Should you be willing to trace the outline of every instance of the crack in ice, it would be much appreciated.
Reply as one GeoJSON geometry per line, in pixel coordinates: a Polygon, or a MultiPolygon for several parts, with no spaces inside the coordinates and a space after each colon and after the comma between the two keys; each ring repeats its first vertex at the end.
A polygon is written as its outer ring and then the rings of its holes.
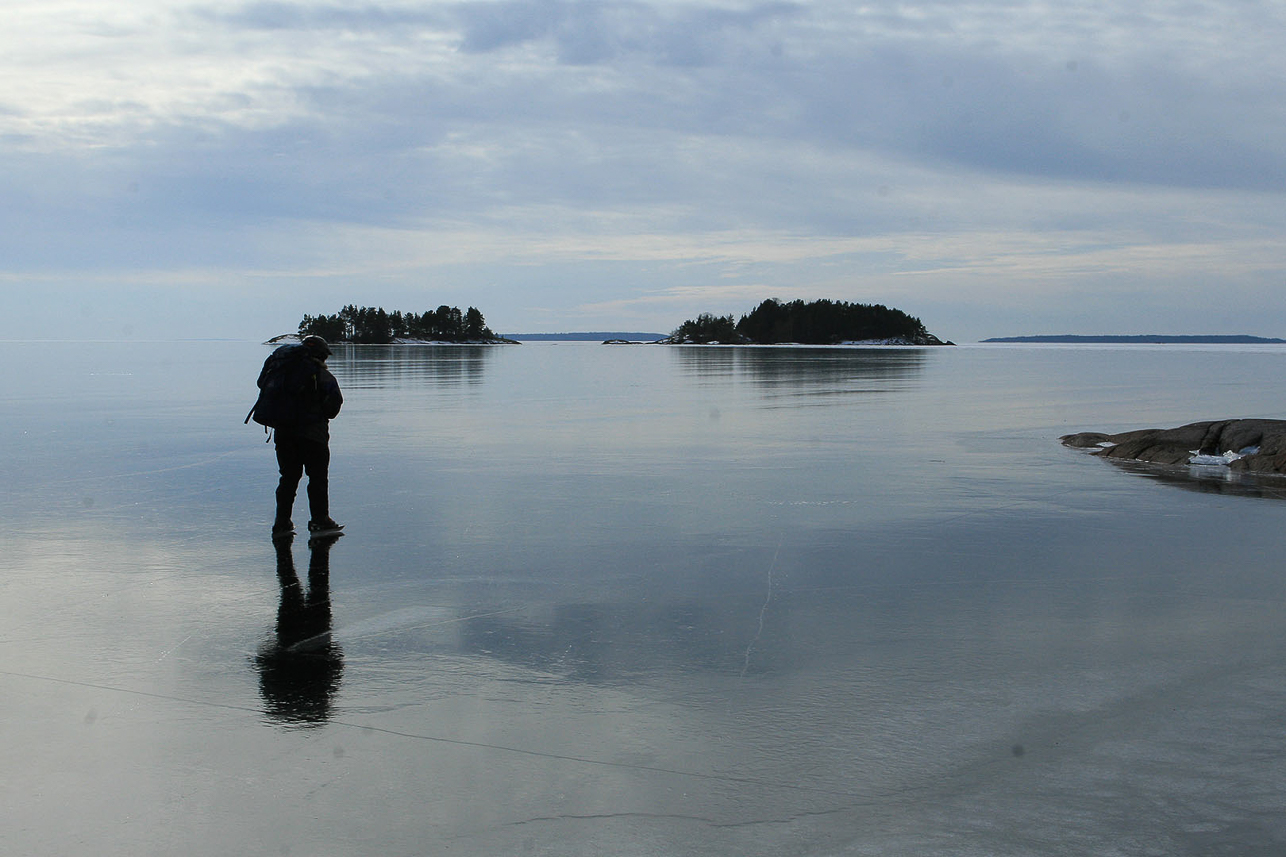
{"type": "Polygon", "coordinates": [[[753,638],[746,649],[740,677],[744,679],[749,669],[751,656],[755,646],[762,635],[764,627],[766,613],[773,596],[774,572],[782,544],[779,540],[767,573],[767,593],[759,612],[757,630],[753,638]]]}
{"type": "MultiPolygon", "coordinates": [[[[384,727],[354,720],[333,719],[328,722],[333,726],[457,747],[496,751],[549,760],[683,777],[706,781],[853,798],[860,801],[869,801],[881,795],[877,792],[867,792],[813,785],[792,781],[779,781],[750,776],[706,772],[654,765],[644,765],[578,755],[537,750],[511,745],[461,739],[384,727]]],[[[106,691],[200,707],[259,715],[259,708],[241,704],[141,690],[101,683],[0,669],[0,676],[10,677],[106,691]]]]}

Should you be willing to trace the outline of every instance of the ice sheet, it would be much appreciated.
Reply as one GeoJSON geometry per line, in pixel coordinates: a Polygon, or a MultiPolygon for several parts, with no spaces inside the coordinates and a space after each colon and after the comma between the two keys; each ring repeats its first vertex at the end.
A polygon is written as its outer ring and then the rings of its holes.
{"type": "MultiPolygon", "coordinates": [[[[1233,413],[1233,401],[1171,402],[1148,394],[1161,369],[1212,395],[1232,395],[1213,380],[1235,376],[1266,390],[1277,366],[1243,351],[1223,362],[1208,353],[1127,357],[1118,352],[955,350],[868,356],[862,350],[689,353],[664,349],[545,348],[380,350],[335,360],[348,404],[333,433],[333,509],[348,533],[323,556],[300,538],[280,554],[270,541],[272,450],[243,425],[243,387],[210,378],[254,378],[259,346],[205,343],[191,351],[95,348],[95,372],[63,395],[58,372],[42,380],[48,398],[7,408],[6,550],[0,584],[1,687],[9,739],[0,748],[6,849],[23,854],[393,854],[724,855],[945,853],[963,855],[1282,853],[1279,801],[1286,784],[1280,753],[1286,585],[1274,563],[1279,501],[1185,490],[1064,451],[1056,441],[1071,425],[1183,422],[1175,407],[1233,413]],[[1117,383],[1109,395],[1093,383],[1108,362],[1117,383]]],[[[32,361],[69,372],[79,361],[32,361]]]]}

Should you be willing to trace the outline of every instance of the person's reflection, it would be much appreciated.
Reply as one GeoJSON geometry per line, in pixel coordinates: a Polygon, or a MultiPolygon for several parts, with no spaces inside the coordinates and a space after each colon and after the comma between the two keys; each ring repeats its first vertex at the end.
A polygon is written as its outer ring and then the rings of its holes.
{"type": "Polygon", "coordinates": [[[275,637],[262,648],[255,659],[265,711],[270,719],[286,724],[310,726],[324,724],[330,716],[333,700],[341,681],[343,668],[342,650],[331,638],[332,615],[329,592],[329,552],[339,535],[310,540],[310,557],[307,594],[295,571],[290,538],[276,540],[277,570],[281,591],[275,637]]]}

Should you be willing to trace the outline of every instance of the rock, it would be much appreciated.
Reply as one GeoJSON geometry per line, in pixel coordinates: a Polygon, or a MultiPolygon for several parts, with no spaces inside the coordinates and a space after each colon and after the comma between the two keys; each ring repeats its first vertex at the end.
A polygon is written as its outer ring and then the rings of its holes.
{"type": "Polygon", "coordinates": [[[1093,449],[1093,454],[1114,459],[1133,460],[1168,465],[1187,465],[1194,454],[1219,456],[1230,452],[1238,456],[1229,461],[1229,470],[1242,473],[1286,475],[1286,420],[1260,419],[1229,419],[1192,423],[1171,429],[1144,429],[1115,434],[1088,432],[1067,435],[1060,438],[1063,444],[1072,448],[1093,449]]]}

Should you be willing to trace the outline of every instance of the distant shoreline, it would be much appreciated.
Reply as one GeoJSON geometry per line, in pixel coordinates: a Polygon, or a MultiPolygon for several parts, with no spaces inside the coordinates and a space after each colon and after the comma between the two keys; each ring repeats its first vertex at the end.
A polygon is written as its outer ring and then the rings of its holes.
{"type": "Polygon", "coordinates": [[[1276,344],[1286,344],[1286,339],[1261,337],[1246,335],[1055,335],[1051,336],[1031,336],[999,337],[980,340],[984,343],[1043,343],[1066,344],[1276,344]]]}
{"type": "MultiPolygon", "coordinates": [[[[333,341],[328,344],[333,346],[354,345],[446,345],[467,346],[521,344],[517,340],[496,336],[489,339],[477,340],[462,340],[458,341],[442,340],[419,339],[400,337],[384,343],[355,342],[344,340],[333,341]]],[[[265,341],[263,345],[281,345],[297,343],[302,341],[298,334],[282,334],[265,341]]]]}
{"type": "Polygon", "coordinates": [[[605,341],[609,340],[626,341],[656,341],[666,338],[668,334],[640,332],[596,331],[588,332],[540,333],[508,333],[503,335],[510,339],[520,341],[605,341]]]}

